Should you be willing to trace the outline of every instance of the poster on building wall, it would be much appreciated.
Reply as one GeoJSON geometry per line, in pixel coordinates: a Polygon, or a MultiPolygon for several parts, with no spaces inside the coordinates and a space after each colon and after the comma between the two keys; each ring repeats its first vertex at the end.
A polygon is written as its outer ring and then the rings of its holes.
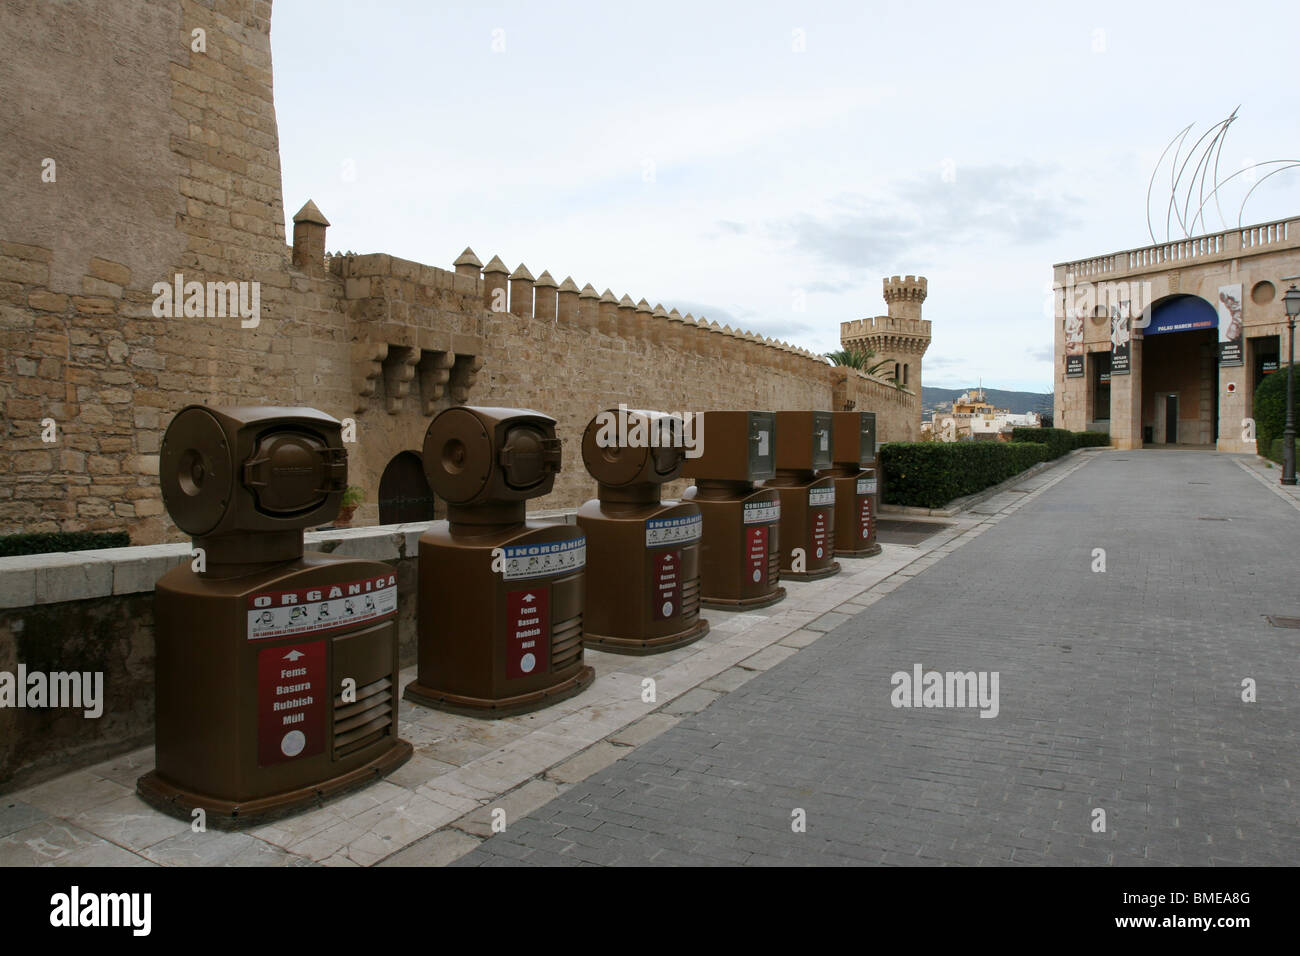
{"type": "Polygon", "coordinates": [[[1067,314],[1064,321],[1065,337],[1066,377],[1082,377],[1084,373],[1084,316],[1081,310],[1072,315],[1067,314]]]}
{"type": "Polygon", "coordinates": [[[1129,300],[1123,300],[1112,306],[1111,323],[1111,366],[1110,371],[1112,375],[1130,374],[1131,346],[1131,320],[1129,312],[1130,304],[1129,300]]]}
{"type": "Polygon", "coordinates": [[[1242,284],[1219,286],[1218,316],[1219,344],[1219,366],[1240,366],[1244,364],[1242,345],[1243,326],[1242,295],[1242,284]]]}

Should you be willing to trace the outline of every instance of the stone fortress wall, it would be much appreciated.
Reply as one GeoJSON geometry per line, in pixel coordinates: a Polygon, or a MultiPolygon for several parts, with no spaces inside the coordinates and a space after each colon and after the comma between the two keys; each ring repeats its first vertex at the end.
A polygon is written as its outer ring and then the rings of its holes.
{"type": "Polygon", "coordinates": [[[907,392],[797,348],[573,282],[464,252],[450,271],[385,255],[325,256],[328,221],[310,201],[295,217],[292,248],[286,241],[269,43],[271,4],[265,0],[140,0],[126,13],[110,0],[75,3],[8,2],[0,16],[0,97],[22,107],[0,117],[0,379],[0,533],[127,529],[134,545],[182,539],[163,511],[157,478],[160,437],[173,414],[186,404],[307,405],[357,423],[348,479],[367,493],[357,521],[375,522],[380,475],[396,454],[419,450],[430,417],[455,403],[532,407],[558,419],[566,467],[541,509],[572,507],[595,493],[579,457],[578,440],[592,414],[616,404],[695,412],[713,408],[854,408],[877,412],[880,440],[910,440],[920,432],[920,355],[929,341],[929,322],[919,319],[924,279],[885,279],[890,316],[869,320],[907,334],[887,345],[913,362],[907,392]],[[156,317],[154,284],[179,276],[184,283],[259,283],[257,324],[203,300],[202,315],[156,317]]]}

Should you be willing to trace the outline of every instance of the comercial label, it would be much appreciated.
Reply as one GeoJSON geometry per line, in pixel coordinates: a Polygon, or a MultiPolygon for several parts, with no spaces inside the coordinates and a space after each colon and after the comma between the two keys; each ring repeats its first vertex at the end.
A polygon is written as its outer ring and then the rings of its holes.
{"type": "Polygon", "coordinates": [[[507,546],[503,550],[503,576],[505,580],[517,580],[576,571],[585,567],[585,536],[571,540],[507,546]]]}
{"type": "Polygon", "coordinates": [[[871,500],[869,496],[863,496],[859,498],[859,522],[860,536],[864,541],[870,538],[872,518],[871,509],[871,500]]]}
{"type": "Polygon", "coordinates": [[[860,495],[877,493],[877,480],[874,476],[867,478],[857,478],[856,493],[860,495]]]}
{"type": "Polygon", "coordinates": [[[258,766],[267,766],[321,753],[325,747],[326,702],[332,697],[326,683],[327,662],[325,641],[319,640],[310,643],[262,649],[258,655],[258,766]]]}
{"type": "Polygon", "coordinates": [[[835,502],[834,486],[823,486],[809,488],[809,507],[816,507],[833,506],[835,502]]]}
{"type": "Polygon", "coordinates": [[[750,501],[744,503],[743,524],[762,524],[778,522],[780,518],[780,504],[779,499],[766,501],[750,501]]]}
{"type": "Polygon", "coordinates": [[[811,545],[810,554],[815,559],[824,559],[829,552],[828,533],[830,527],[829,512],[823,508],[811,513],[811,545]]]}
{"type": "Polygon", "coordinates": [[[507,592],[507,648],[506,669],[508,678],[513,679],[545,673],[549,667],[550,631],[549,604],[549,588],[544,587],[507,592]]]}
{"type": "Polygon", "coordinates": [[[654,620],[658,621],[667,620],[677,615],[681,608],[682,575],[681,570],[682,559],[680,550],[667,550],[654,554],[651,581],[652,592],[650,596],[654,620]]]}
{"type": "Polygon", "coordinates": [[[702,532],[702,516],[698,514],[673,517],[650,519],[646,522],[646,547],[653,547],[686,543],[699,540],[702,532]]]}
{"type": "Polygon", "coordinates": [[[397,605],[397,582],[395,573],[371,578],[316,586],[294,590],[263,592],[249,596],[246,609],[247,639],[256,640],[320,633],[353,626],[361,622],[376,621],[395,614],[397,605]]]}
{"type": "Polygon", "coordinates": [[[759,584],[767,583],[768,555],[768,541],[769,527],[764,525],[746,528],[746,568],[749,579],[752,583],[759,584]]]}

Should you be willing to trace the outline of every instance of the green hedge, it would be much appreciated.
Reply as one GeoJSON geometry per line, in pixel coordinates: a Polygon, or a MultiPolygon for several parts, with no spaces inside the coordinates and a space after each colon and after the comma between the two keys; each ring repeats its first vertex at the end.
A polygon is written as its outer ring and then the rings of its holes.
{"type": "Polygon", "coordinates": [[[1046,445],[1049,459],[1058,458],[1072,450],[1075,446],[1074,433],[1066,429],[1021,426],[1012,429],[1012,442],[1026,442],[1041,443],[1046,445]]]}
{"type": "MultiPolygon", "coordinates": [[[[1253,402],[1253,411],[1256,429],[1256,449],[1270,458],[1274,441],[1280,441],[1285,426],[1286,376],[1287,366],[1281,366],[1278,371],[1264,377],[1255,391],[1253,402]]],[[[1280,461],[1280,449],[1277,456],[1273,460],[1280,461]]]]}
{"type": "Polygon", "coordinates": [[[880,448],[879,457],[883,483],[882,494],[884,503],[932,508],[944,506],[953,499],[972,494],[1010,478],[1048,457],[1048,448],[1041,443],[987,441],[983,442],[950,442],[888,443],[880,448]]]}
{"type": "Polygon", "coordinates": [[[129,535],[125,532],[54,532],[50,533],[17,534],[0,536],[0,557],[40,554],[45,553],[102,549],[107,548],[126,547],[130,545],[129,535]]]}
{"type": "Polygon", "coordinates": [[[1018,442],[1033,442],[1047,445],[1049,459],[1055,459],[1076,448],[1110,446],[1110,436],[1103,432],[1072,432],[1066,429],[1021,426],[1012,429],[1012,440],[1018,442]]]}

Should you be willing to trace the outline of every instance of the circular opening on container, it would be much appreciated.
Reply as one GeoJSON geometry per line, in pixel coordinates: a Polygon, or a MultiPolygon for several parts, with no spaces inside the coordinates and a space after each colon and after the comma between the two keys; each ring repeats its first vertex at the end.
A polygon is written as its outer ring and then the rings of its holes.
{"type": "Polygon", "coordinates": [[[458,474],[463,471],[467,455],[467,451],[464,444],[461,440],[452,438],[444,446],[441,458],[444,469],[451,474],[458,474]]]}
{"type": "Polygon", "coordinates": [[[182,491],[187,495],[193,497],[200,494],[206,471],[203,459],[200,453],[194,449],[189,449],[182,455],[179,463],[177,481],[182,491]]]}

